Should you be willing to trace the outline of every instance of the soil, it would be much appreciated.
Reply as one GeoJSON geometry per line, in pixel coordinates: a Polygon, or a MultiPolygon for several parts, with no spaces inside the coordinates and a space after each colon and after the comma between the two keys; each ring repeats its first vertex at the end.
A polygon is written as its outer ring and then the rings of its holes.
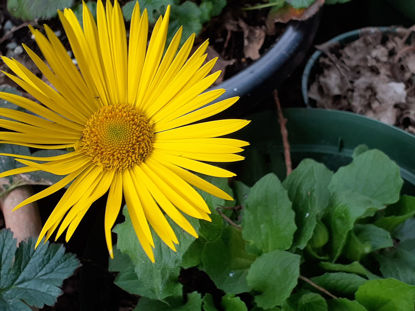
{"type": "Polygon", "coordinates": [[[329,43],[321,44],[317,48],[324,53],[315,66],[315,74],[313,82],[310,86],[308,95],[315,103],[317,107],[352,111],[401,128],[415,134],[415,28],[398,28],[385,32],[375,28],[367,28],[361,31],[360,36],[357,40],[345,43],[329,43]]]}

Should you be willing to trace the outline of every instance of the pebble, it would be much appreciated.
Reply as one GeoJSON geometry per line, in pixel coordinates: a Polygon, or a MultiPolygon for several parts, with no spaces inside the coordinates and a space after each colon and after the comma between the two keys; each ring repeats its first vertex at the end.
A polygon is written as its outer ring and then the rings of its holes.
{"type": "Polygon", "coordinates": [[[4,30],[7,31],[11,30],[14,26],[14,24],[9,20],[8,19],[4,25],[4,30]]]}
{"type": "Polygon", "coordinates": [[[19,55],[23,53],[23,47],[21,46],[17,46],[14,50],[14,54],[17,55],[19,55]]]}
{"type": "Polygon", "coordinates": [[[6,47],[8,50],[12,50],[16,48],[17,47],[17,43],[12,41],[13,42],[11,42],[6,45],[6,47]]]}

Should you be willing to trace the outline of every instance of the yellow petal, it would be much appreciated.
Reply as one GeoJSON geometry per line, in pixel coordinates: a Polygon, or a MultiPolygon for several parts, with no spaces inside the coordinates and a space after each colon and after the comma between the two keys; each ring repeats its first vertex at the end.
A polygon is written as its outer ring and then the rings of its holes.
{"type": "Polygon", "coordinates": [[[199,138],[207,138],[212,137],[223,136],[234,132],[246,126],[251,121],[236,119],[225,119],[223,120],[219,120],[204,122],[196,124],[189,125],[162,132],[156,134],[156,139],[176,139],[199,138]]]}
{"type": "Polygon", "coordinates": [[[173,230],[158,206],[154,200],[151,196],[145,184],[134,173],[130,176],[132,176],[137,193],[141,202],[147,218],[151,226],[166,245],[168,245],[172,250],[176,251],[174,243],[178,244],[179,242],[173,230]]]}
{"type": "Polygon", "coordinates": [[[187,182],[192,185],[206,192],[224,200],[233,201],[233,198],[228,194],[219,188],[208,182],[202,178],[190,172],[175,165],[170,163],[166,163],[167,168],[168,167],[180,177],[187,182]]]}
{"type": "Polygon", "coordinates": [[[113,258],[113,254],[112,239],[111,230],[116,220],[120,210],[122,202],[122,177],[121,173],[116,173],[114,177],[113,183],[111,185],[107,200],[105,212],[105,222],[104,220],[105,235],[107,246],[111,258],[113,258]]]}
{"type": "Polygon", "coordinates": [[[197,233],[189,222],[177,209],[166,197],[160,189],[154,183],[143,171],[139,166],[134,167],[134,172],[139,179],[143,181],[149,191],[154,199],[169,217],[184,230],[196,238],[198,237],[197,233]]]}
{"type": "MultiPolygon", "coordinates": [[[[195,206],[179,193],[175,191],[176,189],[172,187],[156,174],[155,174],[151,168],[146,165],[143,162],[140,166],[143,171],[158,187],[173,204],[179,209],[190,216],[195,218],[209,220],[209,216],[202,210],[195,206]]],[[[205,209],[208,209],[206,205],[205,209]]]]}
{"type": "Polygon", "coordinates": [[[154,243],[148,223],[143,210],[142,206],[135,189],[131,175],[131,173],[128,169],[123,172],[123,187],[125,198],[127,204],[128,210],[133,221],[134,218],[140,229],[144,234],[146,240],[150,243],[152,247],[154,247],[154,243]]]}

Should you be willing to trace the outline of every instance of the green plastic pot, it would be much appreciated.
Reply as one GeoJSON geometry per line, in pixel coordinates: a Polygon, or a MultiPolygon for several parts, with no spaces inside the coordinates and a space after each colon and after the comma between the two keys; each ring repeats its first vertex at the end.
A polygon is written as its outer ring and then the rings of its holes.
{"type": "MultiPolygon", "coordinates": [[[[404,192],[408,194],[415,194],[415,136],[399,129],[354,113],[323,109],[292,108],[283,110],[284,116],[287,120],[287,128],[292,160],[294,168],[303,158],[312,158],[325,164],[328,168],[335,170],[339,167],[351,162],[353,151],[356,147],[363,144],[369,147],[381,150],[400,166],[402,177],[405,181],[404,192]]],[[[239,178],[250,185],[268,172],[273,171],[281,178],[285,177],[284,151],[276,112],[270,111],[254,115],[250,124],[243,133],[243,139],[250,141],[251,145],[246,152],[246,159],[243,163],[243,167],[239,172],[239,178]]]]}
{"type": "MultiPolygon", "coordinates": [[[[308,97],[308,91],[309,87],[313,81],[315,76],[319,69],[318,64],[318,60],[320,56],[324,55],[322,51],[316,50],[311,56],[307,62],[304,68],[303,75],[302,73],[301,88],[302,95],[305,105],[308,107],[315,107],[315,102],[308,97]]],[[[372,33],[380,31],[384,33],[396,33],[396,27],[368,27],[360,29],[351,31],[341,34],[337,36],[325,43],[327,47],[338,45],[345,45],[356,40],[360,37],[362,33],[372,33]]]]}
{"type": "Polygon", "coordinates": [[[387,0],[387,2],[402,14],[409,18],[410,19],[414,22],[415,22],[415,1],[411,0],[387,0]]]}

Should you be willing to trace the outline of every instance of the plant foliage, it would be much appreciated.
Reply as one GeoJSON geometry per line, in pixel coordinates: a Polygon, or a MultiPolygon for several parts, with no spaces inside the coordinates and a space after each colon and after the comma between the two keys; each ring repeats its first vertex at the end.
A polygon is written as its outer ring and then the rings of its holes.
{"type": "Polygon", "coordinates": [[[212,212],[213,223],[200,222],[199,239],[195,240],[177,229],[176,233],[181,236],[182,243],[175,254],[156,239],[156,263],[153,267],[137,245],[132,247],[126,244],[136,240],[127,215],[126,222],[117,226],[114,231],[118,234],[118,255],[110,263],[111,270],[119,272],[115,283],[129,292],[142,295],[136,310],[191,310],[215,311],[220,310],[289,311],[293,310],[376,311],[413,311],[415,306],[415,234],[414,225],[415,197],[400,194],[403,183],[398,166],[381,151],[359,147],[354,154],[353,162],[333,172],[322,164],[310,159],[303,160],[291,174],[282,181],[273,173],[266,174],[251,187],[241,182],[232,182],[230,189],[222,180],[220,186],[238,200],[233,204],[203,194],[212,212]],[[213,283],[210,290],[187,285],[185,277],[189,272],[205,273],[213,283]],[[160,288],[157,293],[150,288],[160,288]],[[218,289],[225,293],[222,297],[218,289]]]}
{"type": "Polygon", "coordinates": [[[35,239],[30,239],[22,242],[16,248],[16,242],[11,231],[3,229],[0,233],[0,310],[5,311],[31,311],[30,306],[39,308],[43,308],[46,305],[53,306],[57,298],[62,292],[60,288],[64,279],[68,278],[80,264],[74,255],[65,253],[64,247],[58,244],[42,243],[35,249],[35,239]]]}

